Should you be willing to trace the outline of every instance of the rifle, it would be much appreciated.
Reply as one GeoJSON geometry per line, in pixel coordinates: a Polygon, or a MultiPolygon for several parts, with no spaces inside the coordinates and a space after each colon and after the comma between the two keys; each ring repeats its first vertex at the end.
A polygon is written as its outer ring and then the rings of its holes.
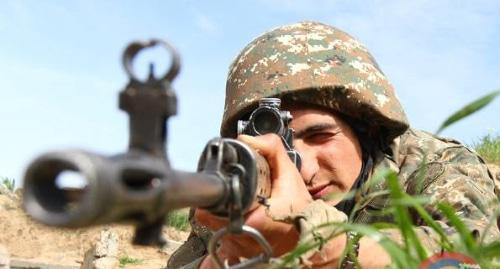
{"type": "MultiPolygon", "coordinates": [[[[43,154],[30,163],[25,174],[23,190],[24,208],[35,220],[51,226],[73,228],[112,223],[131,223],[135,225],[133,243],[141,245],[164,245],[166,241],[161,237],[161,230],[169,210],[187,207],[197,207],[205,209],[216,215],[229,218],[229,225],[214,234],[209,244],[209,251],[220,268],[225,268],[215,253],[218,241],[228,233],[247,234],[254,238],[263,248],[262,254],[236,266],[233,268],[248,268],[261,262],[267,262],[273,254],[268,242],[257,230],[243,224],[243,215],[270,196],[271,188],[269,166],[263,157],[238,140],[227,138],[214,138],[208,142],[200,158],[197,172],[178,171],[170,166],[167,154],[167,124],[169,117],[176,114],[176,94],[170,85],[180,70],[180,58],[174,48],[165,41],[153,39],[148,41],[131,42],[123,52],[122,63],[130,81],[119,95],[119,108],[129,113],[129,146],[127,152],[111,156],[106,156],[82,150],[53,151],[43,154]],[[154,66],[150,64],[150,72],[147,81],[140,81],[132,71],[134,58],[141,50],[161,45],[173,55],[170,69],[160,78],[154,77],[154,66]],[[57,182],[59,176],[67,171],[78,173],[86,182],[85,186],[77,190],[60,187],[57,182]]],[[[300,170],[300,157],[292,148],[292,130],[287,126],[292,117],[289,112],[279,110],[279,98],[262,99],[259,106],[251,115],[248,121],[239,121],[239,133],[258,135],[274,132],[281,136],[289,155],[300,170]]]]}

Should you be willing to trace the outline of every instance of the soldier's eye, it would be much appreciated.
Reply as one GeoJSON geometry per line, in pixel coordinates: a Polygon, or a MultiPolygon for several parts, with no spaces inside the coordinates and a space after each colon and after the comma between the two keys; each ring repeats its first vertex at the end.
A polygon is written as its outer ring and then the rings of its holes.
{"type": "Polygon", "coordinates": [[[304,137],[304,141],[308,143],[312,143],[317,144],[324,143],[330,140],[336,133],[332,132],[318,132],[316,133],[312,133],[304,137]]]}

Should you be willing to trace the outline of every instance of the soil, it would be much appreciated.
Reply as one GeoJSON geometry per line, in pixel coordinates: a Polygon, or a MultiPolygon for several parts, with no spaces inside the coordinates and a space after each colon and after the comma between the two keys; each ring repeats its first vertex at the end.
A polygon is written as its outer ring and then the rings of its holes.
{"type": "MultiPolygon", "coordinates": [[[[30,219],[21,208],[19,192],[11,193],[0,192],[0,244],[6,248],[10,254],[11,264],[13,260],[26,261],[36,263],[78,267],[82,264],[85,253],[94,246],[98,239],[101,231],[108,227],[119,236],[119,257],[127,257],[139,259],[140,263],[135,265],[130,264],[124,267],[129,269],[138,268],[161,268],[165,266],[172,248],[167,248],[132,246],[130,242],[133,232],[133,226],[115,225],[101,226],[85,229],[58,229],[39,224],[30,219]]],[[[166,239],[183,242],[189,233],[176,230],[170,227],[164,227],[163,234],[166,239]]]]}

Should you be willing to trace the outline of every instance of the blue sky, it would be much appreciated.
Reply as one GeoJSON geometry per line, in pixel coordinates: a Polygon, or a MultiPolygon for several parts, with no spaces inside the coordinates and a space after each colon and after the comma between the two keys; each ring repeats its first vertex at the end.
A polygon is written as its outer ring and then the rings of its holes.
{"type": "MultiPolygon", "coordinates": [[[[182,60],[181,72],[174,84],[179,102],[178,115],[169,122],[169,157],[175,169],[194,170],[200,153],[207,141],[217,135],[222,112],[227,68],[231,61],[246,44],[262,32],[277,26],[304,20],[315,20],[337,26],[356,37],[369,48],[384,72],[391,80],[413,126],[420,129],[434,131],[445,118],[460,107],[500,86],[500,2],[496,1],[309,1],[285,0],[230,1],[25,1],[5,0],[0,2],[0,149],[0,176],[21,180],[25,165],[44,150],[82,148],[108,155],[126,151],[128,140],[128,118],[117,107],[117,93],[128,83],[120,62],[122,50],[132,39],[165,38],[179,50],[182,60]]],[[[442,134],[470,143],[489,133],[499,134],[500,103],[497,99],[489,107],[448,129],[442,134]]],[[[167,67],[160,50],[142,54],[135,65],[140,69],[153,59],[160,71],[167,67]]]]}

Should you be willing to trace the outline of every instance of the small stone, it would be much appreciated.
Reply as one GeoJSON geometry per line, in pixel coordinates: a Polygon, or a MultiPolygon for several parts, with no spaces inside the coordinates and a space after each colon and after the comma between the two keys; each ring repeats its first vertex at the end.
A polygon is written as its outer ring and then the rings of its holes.
{"type": "Polygon", "coordinates": [[[101,231],[99,239],[96,243],[94,247],[88,250],[85,254],[84,261],[81,268],[84,269],[114,269],[119,267],[119,261],[117,257],[118,253],[118,238],[117,234],[112,229],[107,228],[101,231]]]}
{"type": "Polygon", "coordinates": [[[116,233],[112,230],[110,229],[106,229],[102,231],[101,231],[99,240],[96,244],[95,253],[95,257],[99,258],[102,257],[116,257],[118,254],[118,237],[116,233]]]}

